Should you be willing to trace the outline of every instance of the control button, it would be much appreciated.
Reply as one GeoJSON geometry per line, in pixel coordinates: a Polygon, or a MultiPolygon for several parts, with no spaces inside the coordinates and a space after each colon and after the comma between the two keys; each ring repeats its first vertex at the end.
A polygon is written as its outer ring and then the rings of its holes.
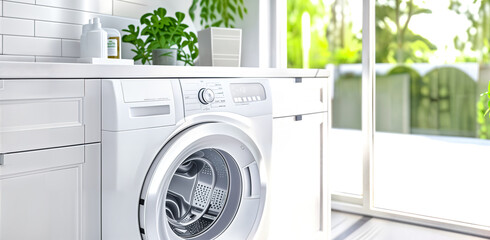
{"type": "Polygon", "coordinates": [[[200,102],[204,104],[208,104],[213,102],[215,99],[215,94],[212,89],[207,88],[203,88],[199,90],[198,97],[200,102]]]}
{"type": "Polygon", "coordinates": [[[258,101],[261,101],[261,97],[259,96],[257,96],[258,101]]]}
{"type": "Polygon", "coordinates": [[[252,98],[251,97],[247,97],[248,102],[249,101],[252,101],[252,98]]]}
{"type": "Polygon", "coordinates": [[[252,100],[254,101],[258,101],[257,100],[256,96],[252,96],[252,100]]]}

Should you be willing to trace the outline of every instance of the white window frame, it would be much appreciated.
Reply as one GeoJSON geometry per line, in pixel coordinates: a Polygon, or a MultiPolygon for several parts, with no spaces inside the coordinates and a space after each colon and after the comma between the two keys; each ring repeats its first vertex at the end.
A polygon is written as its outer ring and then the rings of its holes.
{"type": "Polygon", "coordinates": [[[287,1],[279,0],[270,0],[270,9],[271,25],[270,32],[271,30],[270,59],[270,67],[275,68],[287,68],[287,1]]]}
{"type": "Polygon", "coordinates": [[[377,208],[373,206],[373,172],[375,120],[375,83],[375,1],[371,0],[363,0],[363,32],[362,39],[363,43],[362,56],[362,118],[363,154],[363,196],[358,196],[338,193],[332,194],[332,209],[375,217],[421,225],[452,231],[485,237],[490,237],[490,227],[475,225],[444,219],[396,211],[377,208]]]}

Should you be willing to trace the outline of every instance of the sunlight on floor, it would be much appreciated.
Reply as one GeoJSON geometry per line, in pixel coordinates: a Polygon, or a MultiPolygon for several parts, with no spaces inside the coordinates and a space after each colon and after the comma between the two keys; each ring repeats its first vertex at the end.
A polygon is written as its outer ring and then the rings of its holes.
{"type": "Polygon", "coordinates": [[[477,237],[436,229],[397,222],[374,218],[365,217],[358,215],[334,211],[332,213],[332,239],[337,240],[394,240],[392,239],[401,240],[475,240],[483,240],[484,238],[477,237]]]}

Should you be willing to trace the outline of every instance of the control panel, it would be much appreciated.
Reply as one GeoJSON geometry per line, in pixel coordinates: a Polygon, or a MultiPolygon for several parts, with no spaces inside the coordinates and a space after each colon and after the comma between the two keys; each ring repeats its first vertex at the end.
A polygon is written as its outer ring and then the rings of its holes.
{"type": "Polygon", "coordinates": [[[222,82],[217,81],[213,81],[201,79],[199,80],[181,80],[181,83],[186,111],[201,110],[208,110],[216,108],[226,108],[226,101],[222,82]]]}
{"type": "Polygon", "coordinates": [[[227,112],[240,114],[250,116],[259,115],[266,110],[270,101],[267,91],[268,85],[267,79],[244,79],[240,78],[234,79],[227,79],[221,78],[215,79],[203,78],[201,79],[180,79],[181,86],[184,102],[185,115],[209,112],[227,112]]]}

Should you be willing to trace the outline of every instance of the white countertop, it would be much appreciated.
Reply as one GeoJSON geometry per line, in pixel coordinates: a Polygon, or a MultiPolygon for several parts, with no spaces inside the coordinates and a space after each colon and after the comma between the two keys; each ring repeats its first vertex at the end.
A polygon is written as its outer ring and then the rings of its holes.
{"type": "Polygon", "coordinates": [[[173,78],[177,77],[182,78],[207,77],[227,77],[231,78],[238,77],[263,77],[272,78],[295,77],[313,78],[316,77],[327,77],[331,74],[325,69],[289,69],[267,68],[247,68],[243,67],[239,68],[231,67],[196,67],[174,66],[163,66],[141,65],[128,66],[122,65],[97,65],[77,63],[34,63],[12,62],[0,62],[0,79],[35,78],[173,78]]]}

